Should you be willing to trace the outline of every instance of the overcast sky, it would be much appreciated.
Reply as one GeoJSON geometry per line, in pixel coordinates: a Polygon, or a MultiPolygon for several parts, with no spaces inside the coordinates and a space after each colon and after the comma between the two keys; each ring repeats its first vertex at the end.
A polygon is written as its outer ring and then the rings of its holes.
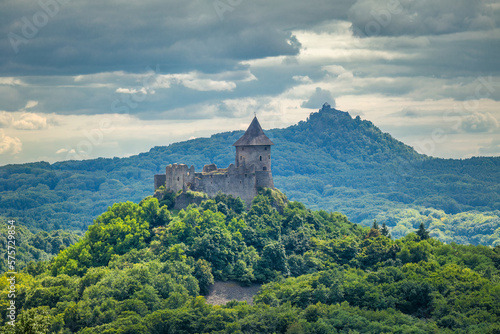
{"type": "Polygon", "coordinates": [[[473,156],[500,155],[500,2],[467,0],[273,0],[144,0],[140,1],[118,0],[2,0],[0,7],[0,164],[131,155],[174,142],[247,127],[255,111],[264,129],[290,126],[321,108],[324,102],[367,120],[422,153],[439,157],[464,158],[473,156]]]}

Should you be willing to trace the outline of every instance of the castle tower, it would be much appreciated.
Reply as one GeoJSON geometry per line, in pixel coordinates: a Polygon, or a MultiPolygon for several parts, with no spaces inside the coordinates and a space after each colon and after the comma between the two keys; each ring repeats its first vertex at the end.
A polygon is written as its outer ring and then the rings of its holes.
{"type": "Polygon", "coordinates": [[[254,166],[257,179],[257,186],[274,188],[274,184],[272,179],[271,166],[271,145],[275,144],[265,135],[256,117],[255,116],[250,125],[242,137],[233,144],[236,148],[235,166],[244,170],[248,170],[254,166]]]}
{"type": "MultiPolygon", "coordinates": [[[[164,185],[165,190],[171,191],[176,193],[180,191],[186,192],[190,190],[205,193],[210,196],[214,196],[219,192],[239,197],[250,207],[253,199],[262,187],[274,188],[271,166],[271,147],[273,143],[264,133],[256,117],[255,117],[242,137],[233,144],[236,148],[236,155],[235,164],[231,164],[226,168],[219,168],[214,164],[205,165],[202,172],[195,172],[194,166],[189,167],[184,164],[172,164],[167,166],[164,174],[154,175],[155,196],[160,200],[165,195],[161,189],[164,185]]],[[[186,207],[189,203],[189,197],[186,193],[187,198],[179,197],[175,204],[177,209],[186,207]]]]}

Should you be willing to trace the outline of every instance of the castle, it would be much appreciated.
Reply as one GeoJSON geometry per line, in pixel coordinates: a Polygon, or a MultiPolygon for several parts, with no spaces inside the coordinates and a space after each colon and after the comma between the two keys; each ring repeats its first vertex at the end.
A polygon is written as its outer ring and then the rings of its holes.
{"type": "Polygon", "coordinates": [[[219,168],[214,164],[204,165],[202,172],[195,172],[194,166],[189,167],[184,164],[173,164],[166,166],[166,174],[158,174],[154,176],[154,182],[155,190],[162,186],[166,189],[174,192],[192,190],[206,193],[210,196],[214,196],[219,192],[239,197],[249,205],[258,192],[258,188],[263,187],[274,188],[271,167],[271,147],[273,143],[264,133],[256,117],[255,116],[250,125],[242,137],[233,144],[236,148],[235,164],[231,164],[226,168],[219,168]]]}

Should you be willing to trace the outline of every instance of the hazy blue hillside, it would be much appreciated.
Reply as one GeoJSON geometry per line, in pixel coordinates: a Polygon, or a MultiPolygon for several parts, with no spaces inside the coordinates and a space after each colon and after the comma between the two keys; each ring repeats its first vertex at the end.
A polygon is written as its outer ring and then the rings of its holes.
{"type": "MultiPolygon", "coordinates": [[[[369,224],[374,218],[393,227],[400,222],[395,218],[410,207],[420,212],[421,220],[429,225],[434,221],[424,209],[432,208],[439,212],[443,221],[452,222],[460,212],[476,210],[476,215],[487,214],[478,221],[489,227],[476,231],[469,226],[458,241],[491,244],[490,235],[500,234],[499,212],[500,204],[500,158],[475,158],[463,160],[437,159],[418,154],[410,147],[382,132],[371,123],[325,105],[319,112],[311,114],[307,120],[291,127],[265,131],[275,144],[272,150],[274,183],[292,200],[299,200],[313,209],[323,209],[345,213],[351,221],[369,224]],[[469,240],[477,233],[486,236],[469,240]]],[[[60,228],[84,229],[98,215],[114,202],[128,200],[139,201],[153,191],[153,174],[162,172],[167,164],[177,162],[195,166],[198,171],[208,162],[224,167],[235,160],[233,144],[242,134],[242,130],[217,134],[209,138],[201,138],[152,149],[148,152],[126,158],[103,159],[63,162],[53,164],[43,163],[4,166],[0,168],[0,215],[16,217],[30,228],[48,230],[60,228]]],[[[453,237],[457,232],[447,225],[435,224],[435,236],[453,237]]]]}

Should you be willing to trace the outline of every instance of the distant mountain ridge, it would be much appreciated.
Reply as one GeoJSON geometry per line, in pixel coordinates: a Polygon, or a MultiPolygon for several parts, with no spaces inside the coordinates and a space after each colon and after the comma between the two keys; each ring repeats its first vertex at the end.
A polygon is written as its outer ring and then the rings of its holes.
{"type": "MultiPolygon", "coordinates": [[[[456,214],[465,211],[489,212],[488,217],[500,216],[497,211],[500,207],[500,157],[485,157],[460,160],[432,158],[418,153],[412,148],[384,133],[369,121],[353,118],[346,112],[337,110],[326,104],[318,112],[312,113],[307,120],[287,128],[266,130],[266,134],[275,144],[272,157],[272,168],[275,186],[285,192],[290,199],[301,201],[311,208],[345,212],[351,221],[369,223],[375,218],[384,220],[387,212],[397,209],[415,208],[423,213],[426,207],[443,210],[442,214],[456,214]]],[[[115,202],[128,200],[139,201],[153,191],[153,174],[161,172],[170,163],[193,164],[198,171],[208,162],[224,167],[234,162],[234,150],[231,145],[243,134],[242,130],[216,134],[208,138],[200,138],[153,148],[149,151],[132,157],[59,162],[54,164],[40,163],[0,166],[0,215],[18,218],[31,228],[48,230],[59,227],[83,229],[99,214],[115,202]]],[[[494,234],[500,225],[495,222],[484,233],[494,234]]]]}

